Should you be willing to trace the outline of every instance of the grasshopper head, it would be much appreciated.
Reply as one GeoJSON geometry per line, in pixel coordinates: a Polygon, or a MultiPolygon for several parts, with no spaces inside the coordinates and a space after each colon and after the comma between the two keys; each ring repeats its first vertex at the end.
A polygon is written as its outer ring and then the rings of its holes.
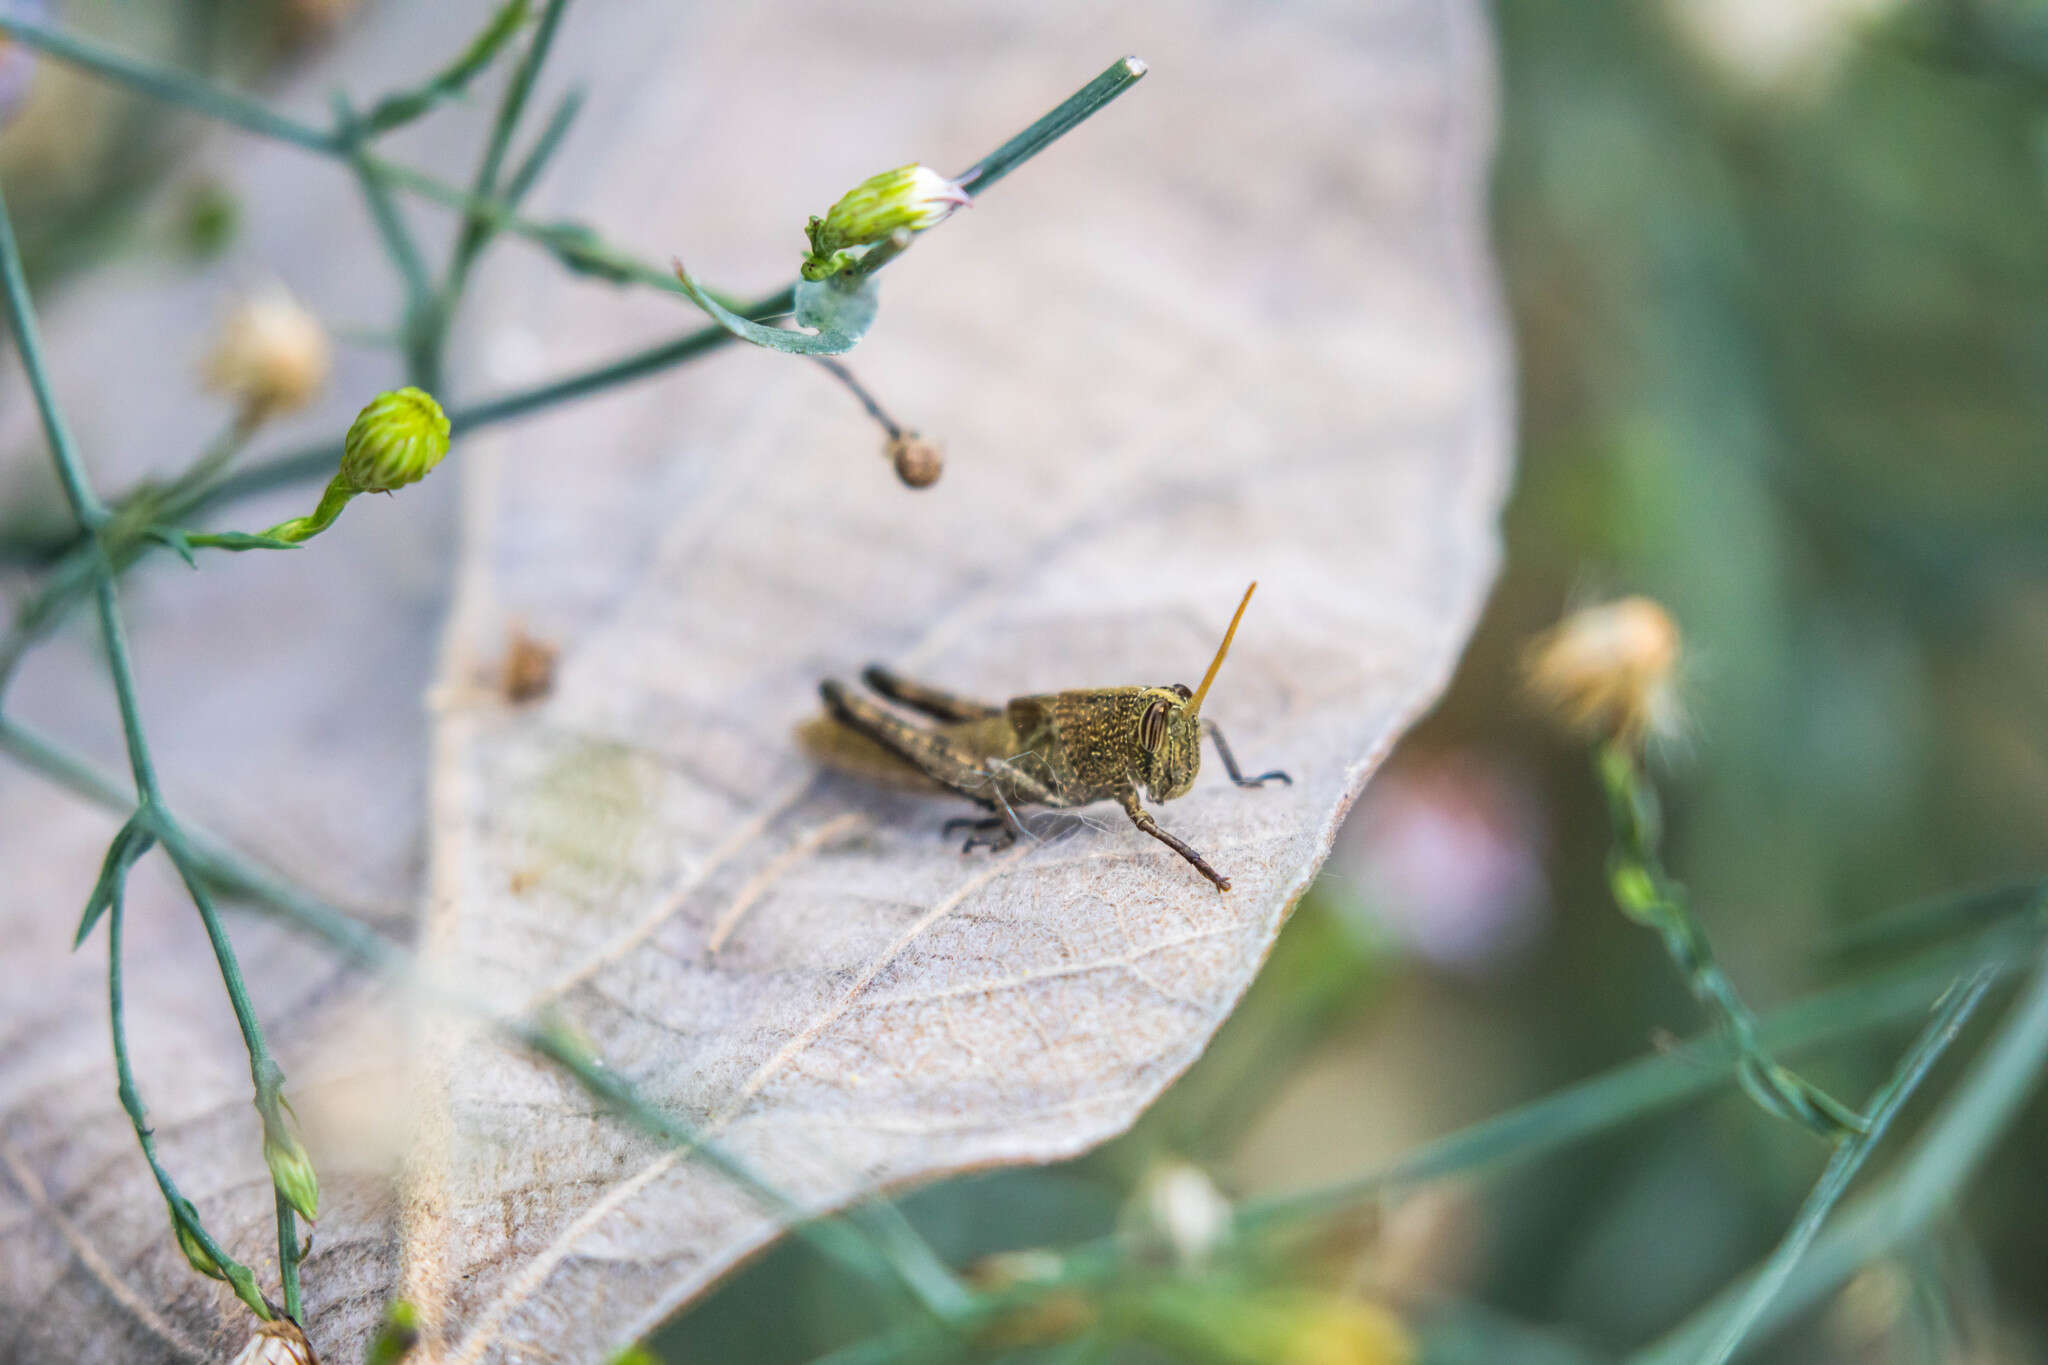
{"type": "Polygon", "coordinates": [[[1253,581],[1246,592],[1199,687],[1191,691],[1182,684],[1148,689],[1139,695],[1142,703],[1136,724],[1141,768],[1139,776],[1153,801],[1164,802],[1186,794],[1198,775],[1201,757],[1201,706],[1231,645],[1236,630],[1256,585],[1253,581]]]}

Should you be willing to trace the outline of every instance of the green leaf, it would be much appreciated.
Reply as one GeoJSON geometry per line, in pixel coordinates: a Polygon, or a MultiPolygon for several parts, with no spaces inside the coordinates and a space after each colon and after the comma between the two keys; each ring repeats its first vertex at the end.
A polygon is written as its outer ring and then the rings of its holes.
{"type": "Polygon", "coordinates": [[[190,567],[197,568],[190,540],[186,533],[177,527],[157,525],[147,528],[144,532],[145,537],[169,548],[175,553],[190,567]]]}
{"type": "Polygon", "coordinates": [[[532,10],[528,0],[507,0],[469,46],[445,68],[416,88],[385,97],[372,107],[362,121],[361,130],[365,136],[375,135],[410,122],[463,91],[472,79],[486,69],[528,19],[532,10]]]}
{"type": "Polygon", "coordinates": [[[121,898],[128,870],[155,845],[156,838],[148,807],[139,808],[119,830],[109,846],[74,939],[74,949],[83,944],[104,913],[121,898]]]}
{"type": "Polygon", "coordinates": [[[568,221],[549,225],[543,239],[558,261],[574,272],[619,284],[632,283],[638,276],[632,263],[617,256],[594,229],[585,224],[568,221]]]}
{"type": "Polygon", "coordinates": [[[798,286],[796,294],[799,319],[819,329],[813,333],[766,326],[732,312],[689,276],[679,260],[673,266],[685,294],[727,331],[741,339],[761,347],[797,355],[837,355],[851,350],[872,324],[878,303],[874,283],[865,279],[856,290],[847,291],[827,282],[806,282],[798,286]],[[817,296],[820,291],[836,296],[828,299],[817,296]],[[812,296],[806,305],[807,290],[812,296]]]}

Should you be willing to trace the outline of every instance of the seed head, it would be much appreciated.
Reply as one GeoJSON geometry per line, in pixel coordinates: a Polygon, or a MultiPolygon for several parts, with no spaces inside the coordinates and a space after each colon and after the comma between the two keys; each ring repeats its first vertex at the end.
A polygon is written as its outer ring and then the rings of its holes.
{"type": "Polygon", "coordinates": [[[921,232],[939,223],[972,200],[961,185],[926,166],[911,164],[872,176],[843,195],[822,218],[812,217],[806,227],[812,250],[801,267],[804,279],[820,280],[837,273],[852,261],[845,253],[885,241],[898,231],[921,232]]]}
{"type": "Polygon", "coordinates": [[[1650,598],[1634,596],[1576,611],[1534,641],[1524,658],[1525,681],[1530,694],[1570,730],[1595,739],[1615,739],[1636,746],[1652,735],[1668,735],[1678,727],[1679,711],[1675,692],[1682,637],[1668,613],[1650,598]]]}
{"type": "Polygon", "coordinates": [[[449,448],[450,422],[434,398],[419,388],[407,387],[379,395],[360,411],[348,430],[340,472],[342,480],[356,492],[390,492],[420,480],[444,458],[449,448]]]}
{"type": "Polygon", "coordinates": [[[913,488],[925,488],[936,482],[943,471],[943,456],[937,445],[914,432],[904,431],[891,438],[885,449],[902,483],[913,488]]]}
{"type": "Polygon", "coordinates": [[[1229,1233],[1232,1216],[1231,1205],[1204,1170],[1188,1161],[1172,1160],[1155,1165],[1142,1180],[1136,1195],[1136,1218],[1167,1243],[1177,1264],[1198,1271],[1229,1233]]]}
{"type": "Polygon", "coordinates": [[[231,1365],[318,1365],[317,1358],[302,1329],[289,1318],[281,1316],[262,1323],[240,1353],[234,1359],[231,1365]]]}
{"type": "Polygon", "coordinates": [[[206,387],[234,399],[249,424],[295,410],[310,402],[326,383],[332,364],[328,338],[320,322],[280,286],[272,286],[241,301],[227,316],[203,365],[206,387]]]}

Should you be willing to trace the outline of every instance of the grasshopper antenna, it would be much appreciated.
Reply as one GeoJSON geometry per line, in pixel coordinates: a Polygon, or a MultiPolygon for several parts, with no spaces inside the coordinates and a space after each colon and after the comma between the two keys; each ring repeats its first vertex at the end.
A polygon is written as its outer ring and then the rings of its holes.
{"type": "Polygon", "coordinates": [[[1216,677],[1233,641],[1235,632],[1258,584],[1255,579],[1249,586],[1201,683],[1190,699],[1185,714],[1190,717],[1197,716],[1207,692],[1216,677]]]}

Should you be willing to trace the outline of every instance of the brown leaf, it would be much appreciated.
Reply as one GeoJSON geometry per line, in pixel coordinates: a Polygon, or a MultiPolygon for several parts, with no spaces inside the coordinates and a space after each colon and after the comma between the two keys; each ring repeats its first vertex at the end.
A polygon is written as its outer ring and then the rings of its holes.
{"type": "MultiPolygon", "coordinates": [[[[773,286],[794,271],[804,218],[870,171],[914,157],[959,170],[1129,46],[1153,65],[1146,83],[918,245],[883,278],[881,320],[850,362],[901,419],[946,446],[946,478],[913,495],[873,455],[878,435],[843,390],[804,361],[737,348],[659,380],[457,444],[465,520],[429,755],[411,745],[424,616],[390,609],[392,567],[432,542],[432,481],[344,520],[310,549],[157,580],[137,608],[150,721],[176,752],[174,797],[347,899],[391,900],[408,882],[403,836],[351,853],[342,811],[400,830],[429,777],[423,953],[439,977],[507,1012],[550,1009],[619,1072],[812,1208],[967,1166],[1067,1156],[1118,1132],[1196,1056],[1245,988],[1372,766],[1444,682],[1492,575],[1509,429],[1507,363],[1482,226],[1493,77],[1476,7],[1454,0],[1350,10],[1124,8],[1112,38],[1082,9],[1034,14],[1025,42],[1010,10],[816,4],[795,13],[595,6],[571,12],[557,72],[603,74],[539,209],[601,224],[655,259],[676,251],[735,293],[773,286]],[[1295,786],[1240,792],[1214,771],[1156,815],[1234,880],[1223,896],[1110,808],[1035,820],[1038,841],[964,857],[938,827],[963,808],[816,773],[791,739],[821,679],[878,660],[975,696],[1197,679],[1247,579],[1262,584],[1207,708],[1251,766],[1288,768],[1295,786]],[[513,621],[560,650],[550,693],[514,707],[499,684],[513,621]],[[227,654],[239,709],[208,697],[227,654]],[[261,810],[282,788],[298,818],[261,810]]],[[[237,922],[302,1108],[380,1121],[305,1118],[323,1178],[323,1219],[306,1275],[309,1333],[325,1359],[354,1359],[392,1293],[420,1305],[431,1359],[599,1359],[657,1321],[777,1230],[730,1182],[613,1119],[563,1076],[441,1013],[417,1018],[265,926],[237,922]],[[385,1068],[400,1054],[415,1063],[409,1092],[385,1068]]],[[[0,1014],[0,1206],[13,1226],[0,1291],[37,1340],[110,1360],[164,1349],[138,1313],[121,1314],[67,1227],[175,1338],[216,1355],[247,1332],[230,1297],[184,1270],[113,1098],[97,963],[60,950],[111,825],[4,773],[0,857],[35,874],[4,898],[6,972],[39,984],[0,1014]]],[[[144,876],[132,911],[153,1040],[137,1059],[173,1166],[223,1242],[274,1281],[247,1076],[189,907],[144,876]]],[[[512,244],[479,277],[463,392],[497,392],[695,323],[676,301],[573,281],[512,244]]],[[[105,699],[60,682],[92,667],[72,657],[28,700],[105,737],[105,699]]],[[[336,171],[265,152],[244,171],[255,204],[271,182],[348,186],[336,171]]],[[[333,271],[373,269],[353,222],[332,233],[333,271]]],[[[439,37],[367,29],[363,43],[452,49],[457,19],[439,37]]],[[[292,212],[336,216],[331,187],[297,196],[292,212]]],[[[454,166],[458,136],[409,154],[454,166]]],[[[100,332],[70,317],[53,345],[100,332]]]]}

